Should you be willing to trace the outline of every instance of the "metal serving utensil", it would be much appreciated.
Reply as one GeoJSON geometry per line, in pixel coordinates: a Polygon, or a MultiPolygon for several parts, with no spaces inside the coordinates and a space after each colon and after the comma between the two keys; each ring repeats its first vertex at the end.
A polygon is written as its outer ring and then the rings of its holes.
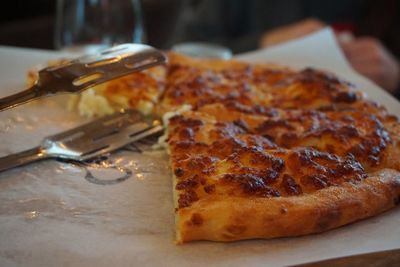
{"type": "Polygon", "coordinates": [[[54,135],[45,138],[42,142],[40,146],[18,153],[0,158],[0,171],[2,171],[39,160],[50,158],[73,159],[71,160],[83,161],[113,151],[133,142],[137,141],[149,136],[158,134],[163,131],[163,127],[160,121],[148,118],[135,111],[128,110],[109,115],[101,118],[73,129],[54,135]]]}
{"type": "Polygon", "coordinates": [[[45,68],[39,71],[39,77],[35,84],[30,88],[21,92],[0,99],[0,111],[20,105],[41,97],[54,95],[62,93],[78,93],[84,90],[107,81],[163,63],[167,61],[166,56],[160,51],[150,46],[139,44],[123,44],[111,48],[93,55],[83,57],[63,63],[60,65],[45,68]]]}

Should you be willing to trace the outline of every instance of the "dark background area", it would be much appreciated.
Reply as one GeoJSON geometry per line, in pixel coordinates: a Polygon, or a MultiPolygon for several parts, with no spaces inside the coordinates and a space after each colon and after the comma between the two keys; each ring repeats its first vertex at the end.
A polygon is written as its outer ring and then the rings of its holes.
{"type": "Polygon", "coordinates": [[[56,0],[37,0],[33,1],[19,0],[13,0],[11,1],[7,1],[7,4],[0,9],[0,44],[5,45],[51,49],[54,47],[53,41],[56,0]]]}
{"type": "MultiPolygon", "coordinates": [[[[188,41],[204,41],[218,43],[228,46],[235,52],[242,52],[257,48],[259,39],[262,33],[275,27],[298,21],[305,18],[312,17],[317,18],[331,25],[351,28],[356,35],[367,35],[379,38],[396,56],[400,57],[400,0],[342,0],[332,1],[310,0],[282,0],[278,1],[260,0],[142,0],[145,30],[147,34],[147,43],[160,48],[170,48],[174,43],[188,41]]],[[[7,3],[7,8],[0,9],[0,45],[6,45],[50,49],[54,49],[54,33],[56,0],[37,0],[33,1],[19,0],[14,0],[7,3]]]]}

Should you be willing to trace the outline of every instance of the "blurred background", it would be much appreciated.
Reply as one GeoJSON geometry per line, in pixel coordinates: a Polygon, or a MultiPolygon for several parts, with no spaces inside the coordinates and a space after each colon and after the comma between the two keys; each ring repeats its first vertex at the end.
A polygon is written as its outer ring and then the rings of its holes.
{"type": "MultiPolygon", "coordinates": [[[[320,29],[327,25],[331,26],[337,33],[338,41],[347,57],[354,68],[394,94],[398,92],[400,81],[400,69],[399,65],[400,51],[400,0],[341,0],[331,1],[309,0],[149,0],[138,0],[141,5],[141,17],[143,28],[143,42],[162,49],[169,49],[175,44],[193,41],[217,44],[227,47],[234,53],[238,53],[278,44],[304,35],[320,29]]],[[[50,49],[56,49],[55,34],[57,0],[15,0],[7,2],[7,8],[0,9],[0,45],[50,49]]],[[[101,0],[86,0],[93,3],[101,0]]],[[[120,0],[113,0],[113,4],[120,0]]]]}

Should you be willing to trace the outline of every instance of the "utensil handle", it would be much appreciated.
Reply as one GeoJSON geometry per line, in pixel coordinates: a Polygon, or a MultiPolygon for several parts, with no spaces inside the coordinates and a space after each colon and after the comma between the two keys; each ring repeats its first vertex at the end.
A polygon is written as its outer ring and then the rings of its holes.
{"type": "Polygon", "coordinates": [[[36,147],[31,149],[27,150],[14,154],[0,158],[0,172],[9,169],[16,167],[33,162],[38,160],[43,159],[48,157],[46,153],[39,147],[36,147]]]}
{"type": "Polygon", "coordinates": [[[42,97],[41,91],[39,86],[35,85],[34,85],[30,88],[25,90],[9,96],[2,98],[0,98],[0,111],[15,107],[19,105],[23,104],[40,97],[41,95],[42,97]]]}

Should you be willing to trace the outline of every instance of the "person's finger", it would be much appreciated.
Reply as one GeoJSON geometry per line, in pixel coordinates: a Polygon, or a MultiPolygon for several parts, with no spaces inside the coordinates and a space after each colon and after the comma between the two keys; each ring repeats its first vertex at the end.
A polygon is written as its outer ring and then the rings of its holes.
{"type": "Polygon", "coordinates": [[[372,38],[357,38],[350,42],[340,43],[340,44],[345,55],[349,62],[356,71],[372,80],[387,90],[393,92],[400,85],[400,65],[396,58],[383,46],[379,40],[372,38]]]}
{"type": "Polygon", "coordinates": [[[376,69],[364,66],[366,65],[364,64],[351,64],[354,70],[361,74],[362,75],[370,79],[379,85],[383,86],[386,84],[384,78],[379,73],[376,69]]]}
{"type": "Polygon", "coordinates": [[[377,40],[373,38],[365,37],[361,38],[358,38],[350,42],[341,43],[341,46],[345,53],[352,54],[364,54],[364,56],[368,56],[369,55],[365,53],[375,53],[379,52],[382,48],[382,47],[381,43],[377,40]]]}
{"type": "Polygon", "coordinates": [[[386,62],[384,62],[387,58],[384,48],[377,42],[354,42],[353,44],[343,45],[343,51],[348,60],[353,63],[358,62],[362,64],[371,64],[378,65],[380,68],[386,62]]]}
{"type": "Polygon", "coordinates": [[[361,45],[356,42],[350,42],[352,43],[345,44],[341,46],[343,51],[346,55],[355,56],[359,55],[363,55],[364,57],[368,55],[367,53],[370,51],[371,47],[369,46],[361,45]]]}

